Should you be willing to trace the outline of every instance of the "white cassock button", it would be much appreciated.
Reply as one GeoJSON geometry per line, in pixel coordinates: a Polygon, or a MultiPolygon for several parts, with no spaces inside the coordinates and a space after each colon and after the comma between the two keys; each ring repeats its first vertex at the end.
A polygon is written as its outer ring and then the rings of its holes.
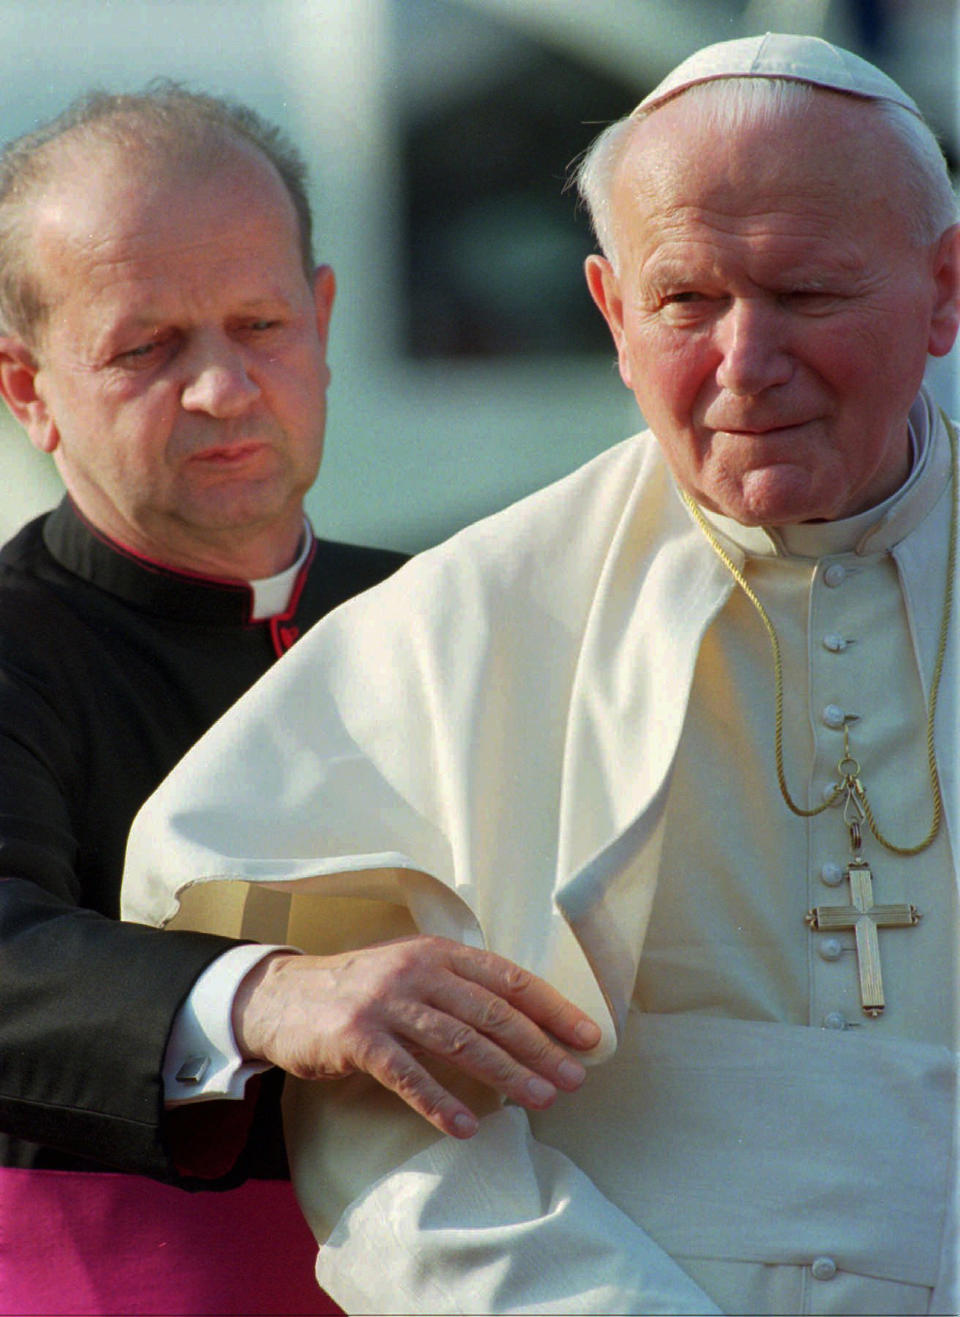
{"type": "Polygon", "coordinates": [[[836,1030],[844,1030],[847,1026],[847,1021],[845,1016],[840,1011],[833,1011],[825,1015],[823,1021],[823,1027],[827,1029],[836,1030]]]}
{"type": "Polygon", "coordinates": [[[842,941],[838,938],[834,937],[819,938],[817,945],[819,954],[824,961],[833,961],[838,959],[842,954],[844,949],[842,941]]]}
{"type": "Polygon", "coordinates": [[[848,644],[847,640],[837,633],[829,633],[823,636],[822,641],[823,646],[829,651],[835,653],[839,653],[844,651],[848,644]]]}
{"type": "Polygon", "coordinates": [[[842,867],[836,863],[828,862],[823,865],[820,872],[820,876],[823,883],[831,887],[839,886],[843,882],[844,872],[842,867]]]}
{"type": "Polygon", "coordinates": [[[834,729],[841,729],[844,725],[846,716],[844,710],[837,705],[833,704],[829,704],[823,708],[821,716],[824,724],[828,727],[834,729]]]}
{"type": "Polygon", "coordinates": [[[835,588],[839,586],[845,581],[847,574],[846,568],[841,563],[831,563],[824,569],[823,578],[826,587],[835,588]]]}
{"type": "Polygon", "coordinates": [[[836,1262],[831,1257],[823,1256],[814,1260],[811,1266],[811,1273],[816,1280],[821,1281],[827,1281],[831,1280],[836,1276],[837,1270],[836,1262]]]}
{"type": "Polygon", "coordinates": [[[823,786],[821,795],[823,800],[827,801],[834,797],[832,802],[835,808],[843,801],[843,793],[837,791],[837,783],[834,781],[830,781],[823,786]]]}

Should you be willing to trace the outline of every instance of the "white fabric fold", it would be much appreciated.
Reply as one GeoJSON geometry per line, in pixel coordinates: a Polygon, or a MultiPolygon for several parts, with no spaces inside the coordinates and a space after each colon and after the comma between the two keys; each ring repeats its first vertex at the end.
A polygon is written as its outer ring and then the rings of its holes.
{"type": "MultiPolygon", "coordinates": [[[[375,1183],[345,1211],[318,1257],[317,1278],[351,1313],[693,1313],[717,1311],[672,1258],[694,1271],[731,1260],[804,1267],[828,1252],[841,1270],[887,1300],[886,1284],[935,1293],[930,1312],[949,1312],[956,1279],[938,1275],[950,1224],[950,1187],[955,1178],[956,1059],[946,1049],[767,1023],[688,1016],[631,1017],[631,1030],[603,1084],[590,1085],[576,1098],[530,1118],[512,1107],[485,1119],[475,1140],[436,1142],[375,1183]],[[614,1174],[596,1139],[580,1166],[554,1147],[582,1147],[575,1131],[598,1125],[618,1131],[614,1174]],[[389,1254],[389,1272],[377,1262],[389,1254]]],[[[354,1093],[341,1138],[377,1119],[376,1105],[358,1111],[354,1093]]],[[[326,1168],[314,1164],[307,1172],[319,1178],[326,1168]]]]}
{"type": "Polygon", "coordinates": [[[712,1314],[720,1311],[668,1256],[590,1183],[568,1158],[532,1138],[523,1113],[513,1107],[483,1120],[480,1133],[465,1144],[447,1139],[432,1145],[378,1184],[346,1212],[318,1256],[317,1279],[347,1311],[357,1314],[601,1314],[712,1314]]]}

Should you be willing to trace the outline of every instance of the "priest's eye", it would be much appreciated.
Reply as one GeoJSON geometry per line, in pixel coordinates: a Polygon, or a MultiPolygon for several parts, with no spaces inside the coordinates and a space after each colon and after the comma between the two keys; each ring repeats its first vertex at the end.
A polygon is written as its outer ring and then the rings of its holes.
{"type": "Polygon", "coordinates": [[[167,353],[175,350],[177,335],[170,333],[158,333],[148,340],[133,345],[119,352],[114,359],[115,364],[132,369],[150,366],[161,361],[167,353]]]}

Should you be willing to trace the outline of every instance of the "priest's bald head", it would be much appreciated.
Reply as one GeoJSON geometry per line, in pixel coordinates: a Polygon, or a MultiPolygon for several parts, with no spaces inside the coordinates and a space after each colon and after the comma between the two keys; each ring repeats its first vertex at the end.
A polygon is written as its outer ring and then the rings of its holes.
{"type": "Polygon", "coordinates": [[[912,463],[907,416],[921,384],[928,355],[945,355],[952,346],[960,319],[960,242],[955,201],[942,154],[913,101],[892,80],[868,63],[817,38],[770,35],[711,46],[682,63],[630,115],[602,133],[581,164],[578,177],[603,253],[587,259],[587,283],[613,334],[622,378],[660,441],[677,482],[704,506],[752,526],[845,518],[882,503],[902,485],[912,463]]]}

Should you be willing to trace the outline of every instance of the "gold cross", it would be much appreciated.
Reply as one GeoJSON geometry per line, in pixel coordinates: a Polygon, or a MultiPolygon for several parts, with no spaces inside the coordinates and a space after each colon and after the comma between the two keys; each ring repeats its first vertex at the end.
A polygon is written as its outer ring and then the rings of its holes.
{"type": "Polygon", "coordinates": [[[846,874],[850,888],[851,904],[846,906],[818,906],[808,912],[805,918],[808,925],[816,931],[854,929],[855,934],[862,1006],[864,1013],[874,1017],[881,1015],[885,1004],[882,981],[877,928],[882,927],[907,927],[917,924],[921,916],[915,905],[909,904],[875,905],[873,900],[872,875],[866,862],[858,857],[851,861],[846,874]]]}

